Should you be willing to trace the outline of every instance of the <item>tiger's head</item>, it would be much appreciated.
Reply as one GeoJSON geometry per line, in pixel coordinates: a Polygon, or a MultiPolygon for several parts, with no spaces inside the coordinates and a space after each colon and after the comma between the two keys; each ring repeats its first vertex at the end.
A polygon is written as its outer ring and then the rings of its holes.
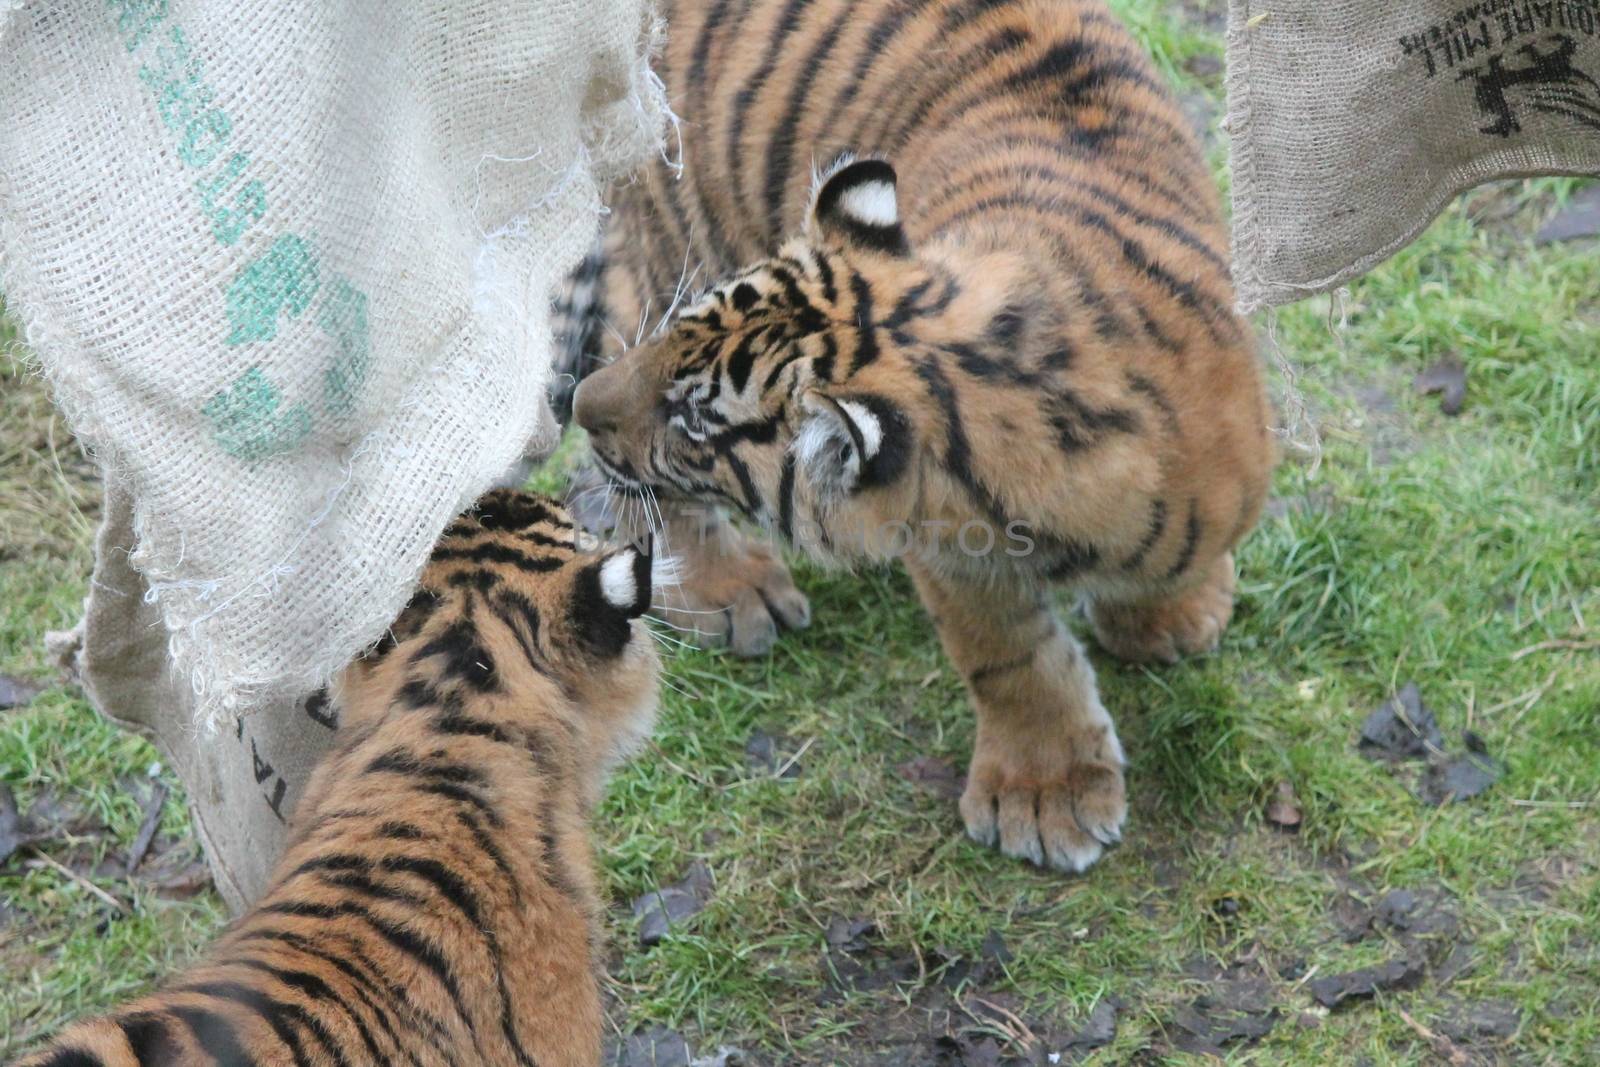
{"type": "Polygon", "coordinates": [[[381,640],[358,659],[342,680],[340,702],[355,716],[378,717],[411,709],[469,720],[479,716],[516,721],[555,717],[567,720],[578,765],[604,771],[628,753],[648,731],[656,709],[659,659],[643,618],[650,605],[656,563],[647,547],[594,550],[559,502],[542,495],[497,488],[451,522],[436,545],[414,596],[381,640]]]}
{"type": "Polygon", "coordinates": [[[1020,265],[1003,254],[959,262],[939,248],[913,249],[900,218],[895,170],[885,161],[846,159],[817,180],[804,231],[785,243],[776,255],[724,281],[678,313],[661,335],[591,374],[574,394],[574,417],[587,432],[602,470],[623,487],[724,502],[820,556],[876,556],[870,544],[839,545],[838,530],[868,531],[907,516],[921,493],[918,447],[940,423],[936,383],[925,382],[928,355],[992,326],[1017,331],[1022,317],[1010,304],[1020,265]]]}

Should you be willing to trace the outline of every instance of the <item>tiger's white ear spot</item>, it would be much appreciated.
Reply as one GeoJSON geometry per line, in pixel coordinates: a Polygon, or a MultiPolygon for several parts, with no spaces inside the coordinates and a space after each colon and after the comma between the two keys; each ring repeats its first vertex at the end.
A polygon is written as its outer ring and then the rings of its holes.
{"type": "Polygon", "coordinates": [[[602,594],[609,604],[620,610],[630,610],[639,599],[639,591],[635,576],[636,566],[635,559],[638,554],[633,549],[627,549],[612,556],[602,564],[600,574],[600,586],[602,594]]]}
{"type": "Polygon", "coordinates": [[[839,209],[842,214],[864,225],[879,227],[893,227],[899,223],[896,189],[893,183],[879,180],[867,182],[850,187],[840,196],[839,209]]]}
{"type": "Polygon", "coordinates": [[[841,399],[836,401],[853,423],[858,431],[862,442],[862,450],[868,459],[876,456],[880,449],[883,439],[883,431],[877,416],[865,405],[858,401],[847,399],[841,399]]]}
{"type": "Polygon", "coordinates": [[[822,175],[815,189],[806,231],[844,247],[898,257],[909,256],[910,248],[899,217],[896,172],[889,162],[876,159],[855,160],[841,157],[841,161],[822,175]]]}

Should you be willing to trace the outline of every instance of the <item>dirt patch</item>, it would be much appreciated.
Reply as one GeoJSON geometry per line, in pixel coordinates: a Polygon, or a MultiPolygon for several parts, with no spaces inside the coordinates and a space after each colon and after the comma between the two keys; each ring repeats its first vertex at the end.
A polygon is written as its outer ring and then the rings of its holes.
{"type": "Polygon", "coordinates": [[[1427,760],[1427,767],[1412,789],[1422,802],[1435,806],[1476,797],[1498,781],[1504,771],[1504,765],[1488,753],[1482,737],[1469,729],[1461,734],[1464,751],[1454,755],[1446,751],[1444,739],[1433,711],[1424,703],[1416,683],[1407,683],[1395,696],[1368,715],[1358,736],[1358,750],[1364,755],[1396,766],[1407,761],[1427,760]]]}
{"type": "Polygon", "coordinates": [[[1518,1005],[1498,999],[1454,1003],[1440,1015],[1436,1028],[1454,1041],[1475,1043],[1487,1039],[1507,1039],[1516,1034],[1522,1023],[1522,1013],[1518,1005]]]}
{"type": "Polygon", "coordinates": [[[1179,9],[1184,19],[1198,28],[1220,37],[1226,32],[1228,16],[1226,0],[1182,0],[1179,9]]]}
{"type": "Polygon", "coordinates": [[[1584,187],[1577,192],[1543,224],[1535,236],[1536,243],[1544,244],[1589,238],[1600,237],[1600,184],[1592,184],[1584,187]]]}
{"type": "Polygon", "coordinates": [[[899,765],[896,769],[899,775],[925,791],[950,799],[958,799],[965,787],[965,776],[959,773],[949,761],[936,757],[924,755],[899,765]]]}
{"type": "Polygon", "coordinates": [[[1376,373],[1372,378],[1354,378],[1333,387],[1338,398],[1332,411],[1320,409],[1312,413],[1320,423],[1339,422],[1366,442],[1373,466],[1380,468],[1388,467],[1416,453],[1420,447],[1416,427],[1398,399],[1410,389],[1410,379],[1397,368],[1376,373]]]}
{"type": "Polygon", "coordinates": [[[34,685],[22,679],[8,675],[0,675],[0,711],[26,706],[43,691],[42,687],[34,685]]]}
{"type": "Polygon", "coordinates": [[[1180,1051],[1221,1056],[1232,1046],[1248,1045],[1267,1035],[1281,1018],[1272,984],[1263,977],[1240,977],[1220,978],[1211,985],[1208,992],[1177,1008],[1164,1028],[1168,1040],[1180,1051]]]}
{"type": "Polygon", "coordinates": [[[721,1048],[717,1052],[699,1057],[694,1056],[687,1041],[680,1033],[656,1025],[636,1031],[608,1044],[604,1050],[601,1062],[606,1067],[757,1067],[759,1062],[738,1048],[721,1048]]]}
{"type": "Polygon", "coordinates": [[[1452,417],[1460,414],[1465,401],[1467,381],[1466,368],[1455,355],[1448,355],[1432,364],[1413,379],[1413,389],[1420,395],[1440,395],[1439,405],[1442,413],[1452,417]]]}
{"type": "Polygon", "coordinates": [[[680,1034],[659,1026],[646,1029],[627,1036],[603,1056],[603,1062],[620,1067],[689,1067],[691,1056],[687,1042],[680,1034]]]}
{"type": "Polygon", "coordinates": [[[640,945],[647,948],[659,944],[673,925],[684,921],[703,910],[714,893],[714,879],[704,862],[696,861],[690,865],[683,879],[676,883],[643,894],[633,901],[631,907],[634,917],[639,920],[638,936],[640,945]]]}
{"type": "Polygon", "coordinates": [[[1589,200],[1585,193],[1597,186],[1590,186],[1571,197],[1565,206],[1558,205],[1555,194],[1548,190],[1531,191],[1528,183],[1520,178],[1488,183],[1469,191],[1463,198],[1464,209],[1475,229],[1490,236],[1495,253],[1508,255],[1531,238],[1538,243],[1550,243],[1584,238],[1590,225],[1589,200]]]}
{"type": "Polygon", "coordinates": [[[1426,758],[1431,752],[1442,752],[1443,738],[1434,713],[1423,701],[1418,686],[1410,681],[1389,700],[1369,714],[1360,731],[1358,747],[1362,754],[1374,759],[1394,761],[1426,758]]]}
{"type": "Polygon", "coordinates": [[[1305,493],[1270,497],[1264,507],[1264,516],[1268,518],[1279,519],[1295,515],[1314,515],[1332,512],[1336,505],[1334,490],[1325,484],[1318,484],[1305,493]]]}
{"type": "MultiPolygon", "coordinates": [[[[133,907],[127,900],[135,886],[143,886],[166,898],[187,898],[201,893],[212,881],[196,841],[157,833],[162,809],[168,797],[165,784],[143,780],[145,821],[128,849],[120,849],[102,820],[77,800],[49,789],[40,793],[23,813],[9,788],[0,782],[0,870],[8,864],[51,870],[97,896],[114,910],[127,915],[133,907]]],[[[139,783],[135,780],[132,790],[137,797],[139,783]]]]}
{"type": "Polygon", "coordinates": [[[799,759],[800,748],[786,735],[774,735],[758,728],[751,733],[744,748],[746,764],[763,775],[788,779],[799,777],[804,771],[799,759]]]}
{"type": "Polygon", "coordinates": [[[1196,79],[1208,84],[1218,84],[1225,71],[1225,65],[1221,57],[1209,52],[1203,52],[1191,56],[1183,62],[1182,66],[1185,72],[1196,79]]]}
{"type": "Polygon", "coordinates": [[[210,872],[195,841],[167,836],[161,836],[156,838],[145,858],[136,871],[128,880],[148,885],[160,896],[169,899],[186,899],[204,892],[212,883],[210,872]]]}
{"type": "Polygon", "coordinates": [[[1453,758],[1435,759],[1431,761],[1427,772],[1418,788],[1418,796],[1426,803],[1437,806],[1478,796],[1496,783],[1504,772],[1504,764],[1488,754],[1481,736],[1471,731],[1464,731],[1463,736],[1466,752],[1453,758]]]}
{"type": "Polygon", "coordinates": [[[9,786],[0,781],[0,865],[4,864],[15,852],[34,843],[40,836],[34,828],[24,823],[13,793],[9,786]]]}
{"type": "Polygon", "coordinates": [[[848,1039],[824,1046],[802,1059],[782,1062],[849,1064],[853,1067],[1011,1067],[1072,1063],[1116,1039],[1120,1006],[1114,998],[1102,998],[1089,1011],[1070,1018],[1034,1011],[1004,988],[1012,953],[998,927],[989,931],[976,953],[966,957],[945,948],[887,943],[875,923],[862,917],[838,917],[830,920],[824,932],[825,946],[818,964],[824,981],[816,1002],[837,1019],[842,1011],[853,1025],[848,1039]]]}
{"type": "Polygon", "coordinates": [[[1369,999],[1381,991],[1413,989],[1420,985],[1426,973],[1425,967],[1420,961],[1407,957],[1392,960],[1377,966],[1362,968],[1348,973],[1324,976],[1312,981],[1309,988],[1313,998],[1319,1004],[1331,1010],[1348,1006],[1354,1002],[1369,999]]]}
{"type": "Polygon", "coordinates": [[[824,990],[819,999],[823,1004],[837,1002],[847,993],[880,991],[895,986],[911,986],[925,984],[931,969],[941,970],[953,961],[938,954],[931,955],[882,944],[876,923],[865,919],[836,918],[830,921],[826,936],[826,946],[819,960],[819,970],[824,983],[824,990]]]}
{"type": "Polygon", "coordinates": [[[63,797],[51,789],[38,795],[24,813],[9,786],[0,782],[0,865],[20,852],[52,844],[79,846],[90,843],[101,837],[106,829],[101,821],[72,799],[63,797]]]}
{"type": "Polygon", "coordinates": [[[1485,904],[1496,913],[1507,915],[1523,910],[1542,908],[1551,903],[1559,893],[1572,885],[1574,881],[1592,870],[1580,861],[1568,856],[1554,855],[1524,864],[1509,883],[1484,890],[1480,895],[1485,904]]]}

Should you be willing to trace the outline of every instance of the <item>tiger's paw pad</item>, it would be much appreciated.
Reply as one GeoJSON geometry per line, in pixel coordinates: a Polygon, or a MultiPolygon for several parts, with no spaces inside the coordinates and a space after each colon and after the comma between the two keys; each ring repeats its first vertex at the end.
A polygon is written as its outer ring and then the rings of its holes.
{"type": "Polygon", "coordinates": [[[1174,597],[1137,604],[1091,601],[1088,613],[1099,644],[1109,653],[1127,662],[1175,664],[1182,656],[1214,651],[1232,616],[1234,601],[1234,568],[1231,554],[1219,562],[1212,577],[1174,597]]]}
{"type": "Polygon", "coordinates": [[[651,613],[688,639],[705,648],[725,647],[739,657],[758,657],[770,652],[782,630],[806,628],[811,616],[809,601],[796,587],[785,564],[768,546],[728,531],[712,543],[672,545],[680,576],[657,591],[651,613]]]}
{"type": "Polygon", "coordinates": [[[1008,776],[993,769],[985,773],[975,768],[959,804],[968,834],[980,844],[998,848],[1004,855],[1029,861],[1035,865],[1080,874],[1099,859],[1106,848],[1120,841],[1127,810],[1124,777],[1120,766],[1100,763],[1071,764],[1057,781],[1040,785],[1029,776],[1008,776]]]}

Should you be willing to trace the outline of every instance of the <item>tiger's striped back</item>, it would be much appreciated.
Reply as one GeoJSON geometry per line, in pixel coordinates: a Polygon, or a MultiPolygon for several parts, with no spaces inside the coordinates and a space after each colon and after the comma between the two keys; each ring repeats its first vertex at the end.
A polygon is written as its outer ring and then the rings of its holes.
{"type": "Polygon", "coordinates": [[[587,1067],[599,1062],[601,1018],[596,979],[597,897],[586,823],[608,769],[647,730],[654,708],[657,659],[637,619],[649,603],[651,560],[631,547],[602,557],[579,551],[572,522],[553,500],[496,490],[448,528],[422,578],[421,588],[386,636],[347,670],[335,689],[342,711],[337,746],[318,768],[294,817],[290,844],[263,899],[224,932],[203,962],[108,1017],[74,1025],[25,1067],[149,1067],[166,1064],[297,1065],[405,1064],[430,1067],[463,1063],[587,1067]]]}
{"type": "Polygon", "coordinates": [[[631,271],[638,295],[610,308],[620,333],[633,337],[628,315],[649,299],[654,317],[671,303],[687,266],[703,285],[769,254],[803,226],[813,172],[846,151],[892,160],[898,172],[905,226],[914,246],[944,237],[1025,239],[1070,275],[1079,301],[1094,308],[1108,334],[1184,348],[1199,337],[1236,336],[1218,196],[1184,117],[1135,40],[1098,0],[670,0],[664,6],[670,38],[660,67],[676,110],[684,118],[682,176],[658,162],[644,181],[616,193],[608,266],[631,271]]]}

